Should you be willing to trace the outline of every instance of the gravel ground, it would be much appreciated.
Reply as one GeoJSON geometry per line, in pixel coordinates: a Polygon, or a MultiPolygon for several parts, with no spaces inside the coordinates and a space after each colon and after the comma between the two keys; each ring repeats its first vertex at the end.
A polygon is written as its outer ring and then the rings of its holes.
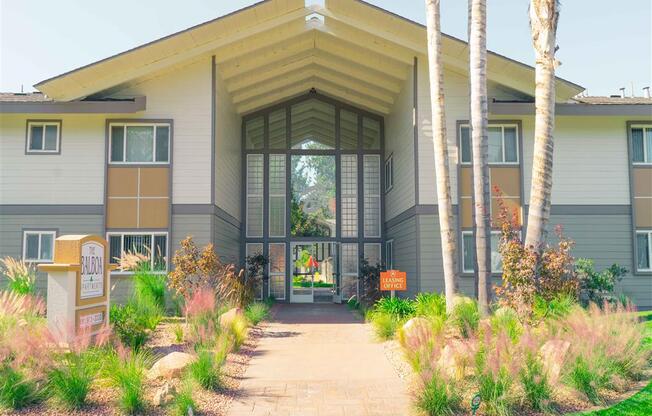
{"type": "MultiPolygon", "coordinates": [[[[254,353],[261,335],[267,324],[263,322],[257,326],[250,329],[247,339],[238,352],[229,353],[222,369],[223,388],[217,391],[208,391],[201,389],[193,390],[193,397],[197,405],[198,414],[210,416],[225,416],[233,399],[236,395],[243,375],[250,360],[254,353]]],[[[106,386],[95,385],[88,396],[88,404],[83,410],[73,411],[56,408],[53,404],[41,403],[17,411],[6,411],[0,410],[0,415],[49,416],[105,416],[122,414],[114,407],[118,392],[114,389],[106,386]]],[[[175,343],[172,326],[183,321],[171,319],[167,319],[157,329],[147,345],[155,355],[161,357],[173,351],[186,351],[188,345],[175,343]]],[[[145,397],[149,403],[143,414],[159,416],[167,414],[167,409],[163,407],[156,407],[151,404],[151,400],[157,389],[163,385],[165,380],[147,381],[145,397]]],[[[178,386],[177,380],[173,382],[178,386]]]]}

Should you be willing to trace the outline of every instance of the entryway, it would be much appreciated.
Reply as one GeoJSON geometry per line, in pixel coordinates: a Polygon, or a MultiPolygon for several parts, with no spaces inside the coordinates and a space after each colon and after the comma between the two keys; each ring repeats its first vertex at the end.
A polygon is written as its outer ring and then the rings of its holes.
{"type": "Polygon", "coordinates": [[[291,243],[291,261],[292,274],[291,303],[317,303],[340,302],[339,267],[339,244],[330,242],[322,242],[306,243],[291,243]]]}
{"type": "Polygon", "coordinates": [[[310,416],[314,415],[367,416],[371,415],[388,416],[411,415],[406,382],[400,378],[386,357],[383,345],[374,341],[369,327],[343,305],[329,304],[276,304],[274,311],[274,317],[266,328],[244,375],[242,383],[228,415],[232,416],[293,415],[310,416]]]}

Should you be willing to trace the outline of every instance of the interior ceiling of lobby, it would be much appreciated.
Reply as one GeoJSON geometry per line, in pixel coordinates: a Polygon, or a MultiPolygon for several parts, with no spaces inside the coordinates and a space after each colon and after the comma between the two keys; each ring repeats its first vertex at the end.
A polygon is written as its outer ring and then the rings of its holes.
{"type": "MultiPolygon", "coordinates": [[[[413,68],[414,58],[427,59],[426,29],[419,24],[358,0],[326,0],[324,5],[306,5],[304,0],[268,0],[47,80],[35,85],[38,89],[57,101],[68,101],[92,97],[105,97],[128,87],[213,55],[220,75],[238,113],[244,114],[306,92],[313,88],[320,92],[380,114],[388,114],[413,68]]],[[[534,91],[534,72],[531,67],[490,52],[488,60],[490,82],[523,97],[531,97],[534,91]]],[[[444,35],[442,42],[445,69],[463,74],[468,73],[468,48],[466,42],[444,35]]],[[[582,88],[567,81],[557,79],[557,101],[564,101],[580,92],[582,88]]]]}

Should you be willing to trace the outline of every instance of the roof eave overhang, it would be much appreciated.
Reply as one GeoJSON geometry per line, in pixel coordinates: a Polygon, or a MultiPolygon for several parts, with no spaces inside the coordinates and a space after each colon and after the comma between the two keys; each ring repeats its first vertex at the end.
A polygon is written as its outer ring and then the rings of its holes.
{"type": "MultiPolygon", "coordinates": [[[[346,33],[364,32],[366,37],[376,38],[397,48],[405,64],[405,55],[427,55],[425,26],[361,1],[327,0],[324,7],[316,5],[306,7],[302,0],[267,0],[249,7],[86,66],[36,84],[38,89],[58,101],[79,100],[146,76],[151,73],[225,50],[230,50],[253,36],[260,36],[282,27],[286,28],[313,13],[326,17],[326,28],[307,27],[303,33],[318,30],[329,36],[347,41],[346,33]],[[328,20],[333,21],[334,27],[328,27],[328,20]]],[[[488,52],[489,79],[531,96],[534,96],[534,68],[496,53],[488,52]]],[[[465,53],[467,45],[463,40],[444,35],[444,40],[451,52],[444,56],[444,64],[459,72],[468,72],[468,53],[465,53]]],[[[556,102],[565,102],[585,89],[580,86],[557,77],[556,88],[556,102]]]]}
{"type": "MultiPolygon", "coordinates": [[[[652,117],[652,104],[582,104],[558,103],[555,107],[555,116],[645,116],[652,117]]],[[[535,113],[535,103],[489,103],[489,113],[496,116],[529,115],[533,116],[535,113]]]]}
{"type": "Polygon", "coordinates": [[[62,102],[58,101],[50,102],[0,102],[0,113],[47,114],[62,114],[66,113],[75,114],[126,114],[139,112],[146,110],[146,97],[136,97],[132,100],[106,101],[74,101],[62,102]]]}

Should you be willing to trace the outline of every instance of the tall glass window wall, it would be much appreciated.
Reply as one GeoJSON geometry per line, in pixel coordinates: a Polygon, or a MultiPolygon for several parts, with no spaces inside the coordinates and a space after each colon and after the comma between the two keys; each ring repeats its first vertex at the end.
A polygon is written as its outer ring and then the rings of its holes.
{"type": "MultiPolygon", "coordinates": [[[[261,249],[269,259],[268,281],[263,289],[264,295],[282,299],[291,298],[292,284],[292,270],[299,268],[313,279],[325,275],[320,268],[327,263],[329,276],[334,274],[341,277],[339,287],[343,301],[357,293],[357,278],[360,254],[373,262],[381,262],[379,250],[375,250],[382,243],[383,205],[381,190],[384,186],[381,165],[383,149],[383,118],[315,93],[309,94],[244,117],[243,122],[243,172],[246,189],[243,196],[243,253],[261,249]],[[322,244],[317,252],[331,252],[321,264],[317,254],[305,264],[296,264],[298,256],[290,251],[311,243],[322,244]],[[332,260],[333,253],[337,253],[337,261],[332,260]],[[321,243],[334,243],[326,247],[321,243]]],[[[320,282],[324,286],[331,287],[332,283],[320,282]]],[[[309,284],[302,280],[303,287],[309,284]]]]}

